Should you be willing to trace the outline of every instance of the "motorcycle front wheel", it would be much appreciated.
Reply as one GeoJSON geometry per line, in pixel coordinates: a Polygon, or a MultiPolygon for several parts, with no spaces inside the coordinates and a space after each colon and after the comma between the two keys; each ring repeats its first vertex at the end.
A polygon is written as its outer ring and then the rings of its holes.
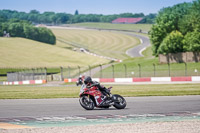
{"type": "Polygon", "coordinates": [[[126,106],[126,101],[122,96],[118,95],[113,95],[114,106],[113,104],[113,106],[117,109],[124,109],[126,106]]]}
{"type": "Polygon", "coordinates": [[[85,109],[88,110],[93,110],[95,105],[94,104],[93,100],[89,97],[87,96],[84,96],[80,97],[79,101],[81,106],[85,109]]]}

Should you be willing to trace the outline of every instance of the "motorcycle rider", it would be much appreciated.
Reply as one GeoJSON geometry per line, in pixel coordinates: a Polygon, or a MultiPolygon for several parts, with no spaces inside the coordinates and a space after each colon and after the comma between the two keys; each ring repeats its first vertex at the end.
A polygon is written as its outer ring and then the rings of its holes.
{"type": "Polygon", "coordinates": [[[96,86],[102,93],[102,94],[107,97],[103,98],[106,99],[110,97],[110,90],[101,85],[100,84],[100,83],[96,81],[92,81],[92,78],[89,76],[87,76],[84,81],[84,85],[85,84],[87,88],[91,88],[92,86],[96,86]]]}
{"type": "Polygon", "coordinates": [[[82,85],[83,83],[84,78],[85,80],[85,76],[84,75],[80,75],[77,81],[76,82],[77,87],[78,85],[82,85]]]}

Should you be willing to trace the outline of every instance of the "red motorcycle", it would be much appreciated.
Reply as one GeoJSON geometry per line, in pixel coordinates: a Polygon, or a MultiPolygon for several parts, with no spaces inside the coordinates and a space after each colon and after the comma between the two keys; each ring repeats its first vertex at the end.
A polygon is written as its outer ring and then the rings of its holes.
{"type": "MultiPolygon", "coordinates": [[[[88,110],[92,110],[95,108],[93,107],[102,108],[108,108],[112,106],[113,106],[117,109],[124,109],[126,106],[126,100],[121,96],[116,94],[112,95],[111,92],[109,97],[104,96],[98,88],[94,85],[87,88],[85,84],[84,83],[81,87],[80,92],[80,98],[79,100],[80,104],[84,109],[88,110]]],[[[109,90],[110,92],[112,87],[109,88],[109,90]]]]}

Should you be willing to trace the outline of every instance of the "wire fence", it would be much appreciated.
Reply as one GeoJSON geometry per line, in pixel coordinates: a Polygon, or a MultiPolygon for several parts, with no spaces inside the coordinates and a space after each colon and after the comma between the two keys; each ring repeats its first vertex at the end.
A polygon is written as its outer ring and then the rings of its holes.
{"type": "Polygon", "coordinates": [[[47,79],[47,73],[45,67],[44,69],[42,68],[38,68],[36,69],[30,69],[17,72],[8,72],[7,75],[7,81],[11,82],[16,81],[32,80],[40,80],[47,79]]]}
{"type": "Polygon", "coordinates": [[[189,76],[200,76],[200,65],[197,65],[182,63],[178,64],[176,64],[158,65],[154,64],[150,65],[139,64],[132,66],[124,64],[116,64],[118,65],[111,64],[107,65],[106,69],[104,65],[92,66],[86,66],[82,67],[78,66],[74,67],[68,66],[69,67],[49,68],[36,68],[15,72],[11,72],[7,73],[7,81],[11,82],[15,81],[32,80],[37,80],[58,81],[62,81],[66,78],[76,78],[80,75],[90,76],[94,78],[121,78],[142,77],[168,77],[189,76]],[[57,71],[53,71],[52,69],[56,70],[57,71]]]}
{"type": "Polygon", "coordinates": [[[150,65],[146,65],[138,64],[134,66],[127,66],[126,64],[114,65],[104,70],[100,71],[94,75],[93,76],[93,77],[112,78],[121,78],[140,77],[171,77],[190,76],[200,76],[200,64],[199,66],[190,64],[182,63],[180,64],[176,64],[158,65],[154,64],[150,65]]]}

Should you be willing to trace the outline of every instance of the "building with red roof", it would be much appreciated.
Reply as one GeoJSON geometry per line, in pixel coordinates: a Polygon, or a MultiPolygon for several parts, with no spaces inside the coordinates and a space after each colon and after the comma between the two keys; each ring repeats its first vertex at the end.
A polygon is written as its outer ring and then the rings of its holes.
{"type": "Polygon", "coordinates": [[[111,22],[114,24],[135,24],[140,22],[144,19],[142,18],[118,18],[114,20],[111,22]]]}

